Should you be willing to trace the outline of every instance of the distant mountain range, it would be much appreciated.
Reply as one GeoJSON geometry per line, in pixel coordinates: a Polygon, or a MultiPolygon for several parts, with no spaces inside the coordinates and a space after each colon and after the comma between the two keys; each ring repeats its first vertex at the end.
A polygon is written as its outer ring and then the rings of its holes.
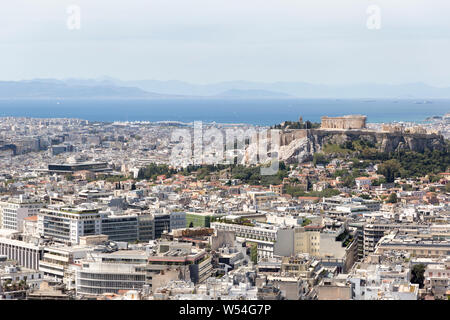
{"type": "Polygon", "coordinates": [[[6,99],[7,98],[121,98],[128,97],[151,98],[163,98],[165,95],[148,92],[136,87],[126,86],[123,87],[100,82],[92,82],[64,81],[49,79],[43,80],[34,80],[14,82],[10,81],[0,81],[0,98],[6,99]]]}
{"type": "Polygon", "coordinates": [[[270,83],[239,81],[223,82],[211,84],[195,84],[179,81],[164,81],[152,80],[124,81],[106,77],[96,79],[68,79],[64,80],[46,79],[40,79],[21,81],[0,81],[0,99],[31,98],[134,98],[153,99],[176,98],[219,98],[224,99],[249,98],[262,99],[277,98],[281,99],[288,98],[354,99],[450,99],[450,88],[439,88],[420,83],[416,83],[397,85],[369,84],[345,85],[340,86],[311,84],[300,82],[276,82],[270,83]]]}
{"type": "Polygon", "coordinates": [[[284,93],[277,92],[266,90],[259,90],[255,89],[249,90],[231,89],[215,95],[213,96],[220,98],[220,97],[225,98],[283,98],[292,97],[291,95],[284,93]]]}

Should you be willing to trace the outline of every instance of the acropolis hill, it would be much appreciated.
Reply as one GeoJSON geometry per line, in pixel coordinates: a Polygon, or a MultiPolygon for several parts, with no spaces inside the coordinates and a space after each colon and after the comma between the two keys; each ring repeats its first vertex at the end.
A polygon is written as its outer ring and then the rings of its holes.
{"type": "MultiPolygon", "coordinates": [[[[280,160],[290,163],[302,162],[311,160],[314,153],[322,151],[323,146],[330,144],[335,144],[340,145],[348,141],[362,140],[370,142],[374,144],[380,152],[389,152],[401,150],[409,150],[422,152],[426,149],[438,149],[442,150],[445,146],[445,142],[443,136],[438,132],[428,132],[419,126],[409,128],[405,128],[399,125],[383,125],[381,130],[374,130],[366,127],[366,121],[367,117],[363,115],[349,115],[338,117],[321,117],[321,128],[309,129],[291,129],[287,127],[281,130],[280,135],[280,143],[279,156],[280,160]]],[[[250,145],[246,153],[245,162],[248,156],[256,152],[256,146],[250,145]]]]}

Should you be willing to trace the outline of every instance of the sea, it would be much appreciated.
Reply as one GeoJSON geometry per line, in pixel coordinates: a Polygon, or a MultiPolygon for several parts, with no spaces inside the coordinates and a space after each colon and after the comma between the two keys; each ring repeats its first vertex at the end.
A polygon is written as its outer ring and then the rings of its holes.
{"type": "Polygon", "coordinates": [[[264,126],[274,125],[286,121],[297,121],[301,116],[303,121],[320,122],[320,116],[339,116],[351,114],[362,114],[367,116],[367,122],[372,123],[395,122],[412,122],[423,123],[427,117],[442,116],[450,111],[450,100],[414,100],[410,99],[398,100],[391,99],[377,100],[347,99],[208,99],[183,99],[176,99],[18,99],[0,100],[0,117],[60,118],[74,118],[92,121],[106,122],[123,121],[148,121],[152,122],[167,121],[176,121],[188,123],[196,121],[234,124],[243,123],[264,126]]]}

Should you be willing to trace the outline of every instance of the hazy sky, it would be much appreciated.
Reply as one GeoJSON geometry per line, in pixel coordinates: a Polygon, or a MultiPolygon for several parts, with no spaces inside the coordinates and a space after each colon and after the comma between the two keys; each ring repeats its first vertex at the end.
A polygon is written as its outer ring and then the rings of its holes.
{"type": "Polygon", "coordinates": [[[278,81],[300,81],[328,84],[341,84],[366,82],[387,83],[422,82],[437,86],[450,86],[450,1],[443,0],[109,0],[16,0],[2,2],[0,9],[0,80],[16,80],[36,78],[92,78],[107,76],[128,80],[146,79],[169,80],[182,80],[197,83],[205,83],[234,80],[245,80],[271,82],[278,81]],[[70,30],[67,26],[67,7],[76,4],[81,10],[80,30],[70,30]],[[381,29],[367,28],[368,8],[371,4],[380,7],[381,29]]]}

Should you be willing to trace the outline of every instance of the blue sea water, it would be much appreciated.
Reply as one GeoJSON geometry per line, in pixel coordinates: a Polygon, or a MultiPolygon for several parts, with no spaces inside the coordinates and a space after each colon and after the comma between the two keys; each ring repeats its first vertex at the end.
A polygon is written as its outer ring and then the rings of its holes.
{"type": "Polygon", "coordinates": [[[356,100],[302,99],[204,99],[118,99],[114,100],[82,99],[46,99],[32,100],[28,99],[0,100],[0,117],[10,116],[19,117],[50,118],[77,118],[92,121],[174,121],[189,122],[196,121],[226,123],[247,123],[257,125],[273,125],[286,120],[297,121],[301,115],[304,121],[320,122],[320,116],[336,116],[350,114],[363,114],[368,116],[368,122],[377,122],[407,121],[422,122],[427,117],[437,115],[443,115],[450,112],[450,100],[434,100],[430,103],[414,100],[378,100],[374,101],[356,100]]]}

